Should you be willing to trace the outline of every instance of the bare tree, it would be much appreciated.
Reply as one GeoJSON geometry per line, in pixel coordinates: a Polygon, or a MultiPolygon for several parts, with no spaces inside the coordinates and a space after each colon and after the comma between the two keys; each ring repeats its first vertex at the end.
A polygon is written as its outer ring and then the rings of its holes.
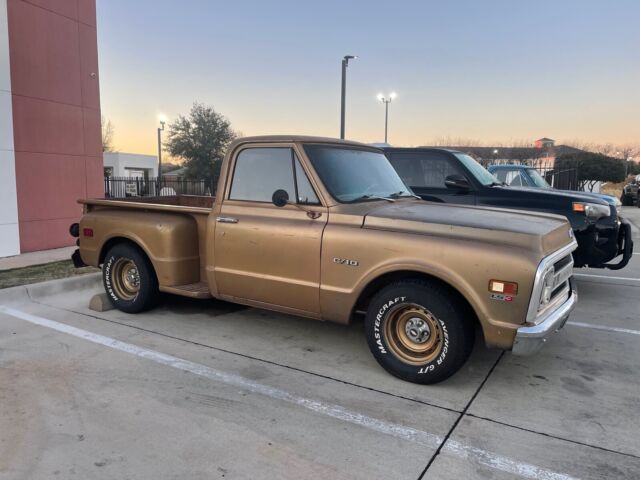
{"type": "Polygon", "coordinates": [[[102,145],[102,152],[110,152],[114,151],[113,139],[114,133],[114,128],[113,124],[110,120],[103,116],[101,116],[101,123],[102,145]]]}
{"type": "Polygon", "coordinates": [[[571,140],[564,142],[564,144],[590,152],[597,153],[624,160],[625,169],[625,173],[629,173],[635,170],[634,160],[640,159],[640,144],[618,144],[606,143],[602,144],[586,142],[578,140],[571,140]]]}
{"type": "Polygon", "coordinates": [[[640,144],[623,144],[603,143],[587,142],[579,140],[569,140],[562,142],[565,145],[569,146],[593,153],[598,153],[623,159],[628,160],[640,155],[640,144]]]}
{"type": "Polygon", "coordinates": [[[458,147],[481,146],[484,144],[479,140],[460,137],[446,136],[441,136],[435,138],[430,142],[425,143],[425,145],[434,146],[448,147],[454,146],[458,147]]]}

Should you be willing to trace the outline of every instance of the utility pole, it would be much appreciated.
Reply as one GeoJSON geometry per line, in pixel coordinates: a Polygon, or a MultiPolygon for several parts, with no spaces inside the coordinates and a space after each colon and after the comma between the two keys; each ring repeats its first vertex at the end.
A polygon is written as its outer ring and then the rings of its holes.
{"type": "Polygon", "coordinates": [[[341,87],[341,113],[340,134],[340,138],[343,139],[345,138],[345,115],[346,93],[346,74],[349,60],[358,58],[352,55],[347,55],[343,57],[342,64],[341,87]]]}
{"type": "Polygon", "coordinates": [[[157,128],[157,133],[158,155],[158,175],[156,188],[157,192],[157,195],[160,195],[162,179],[162,151],[161,136],[161,132],[164,131],[165,125],[165,121],[161,120],[160,123],[160,127],[157,128]]]}

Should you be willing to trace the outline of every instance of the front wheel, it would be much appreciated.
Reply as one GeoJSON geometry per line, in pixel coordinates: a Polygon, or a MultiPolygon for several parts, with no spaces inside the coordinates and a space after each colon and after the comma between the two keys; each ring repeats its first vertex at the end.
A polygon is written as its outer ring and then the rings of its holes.
{"type": "Polygon", "coordinates": [[[125,243],[120,243],[112,247],[107,253],[104,260],[102,271],[104,288],[111,303],[120,310],[129,313],[137,313],[154,307],[159,297],[158,282],[153,266],[146,256],[140,249],[133,245],[125,243]]]}
{"type": "Polygon", "coordinates": [[[621,202],[623,206],[632,206],[634,202],[632,196],[628,194],[623,194],[621,197],[621,202]]]}
{"type": "Polygon", "coordinates": [[[474,325],[468,309],[461,307],[459,299],[450,291],[436,282],[421,280],[404,280],[390,284],[375,295],[369,306],[365,321],[366,335],[370,350],[383,368],[393,375],[404,380],[420,384],[433,384],[444,380],[459,370],[468,358],[472,350],[474,341],[474,325]]]}

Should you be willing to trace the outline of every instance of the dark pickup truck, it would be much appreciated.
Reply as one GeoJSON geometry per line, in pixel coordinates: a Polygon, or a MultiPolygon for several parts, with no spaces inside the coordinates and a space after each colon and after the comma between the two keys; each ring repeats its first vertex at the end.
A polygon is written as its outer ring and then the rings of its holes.
{"type": "Polygon", "coordinates": [[[632,256],[633,246],[630,223],[622,218],[617,207],[601,198],[581,192],[573,192],[548,189],[509,186],[500,181],[470,156],[461,152],[443,148],[384,148],[385,153],[405,183],[421,198],[429,201],[537,211],[563,215],[570,221],[579,247],[573,254],[576,267],[620,269],[626,266],[632,256]],[[609,263],[620,256],[616,263],[609,263]]]}
{"type": "Polygon", "coordinates": [[[640,175],[638,175],[623,187],[623,192],[621,196],[621,201],[623,205],[628,206],[632,206],[635,202],[640,209],[640,197],[639,193],[640,175]]]}

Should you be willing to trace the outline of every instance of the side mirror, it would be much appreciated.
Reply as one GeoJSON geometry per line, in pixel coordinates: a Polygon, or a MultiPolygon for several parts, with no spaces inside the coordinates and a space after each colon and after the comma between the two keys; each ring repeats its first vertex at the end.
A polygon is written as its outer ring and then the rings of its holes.
{"type": "Polygon", "coordinates": [[[458,174],[453,174],[455,175],[450,175],[445,178],[445,183],[446,187],[452,189],[465,190],[469,190],[471,187],[467,179],[463,176],[458,174]]]}
{"type": "Polygon", "coordinates": [[[283,207],[287,204],[289,200],[289,196],[287,192],[286,191],[282,189],[278,189],[273,193],[272,198],[272,203],[277,207],[283,207]]]}

